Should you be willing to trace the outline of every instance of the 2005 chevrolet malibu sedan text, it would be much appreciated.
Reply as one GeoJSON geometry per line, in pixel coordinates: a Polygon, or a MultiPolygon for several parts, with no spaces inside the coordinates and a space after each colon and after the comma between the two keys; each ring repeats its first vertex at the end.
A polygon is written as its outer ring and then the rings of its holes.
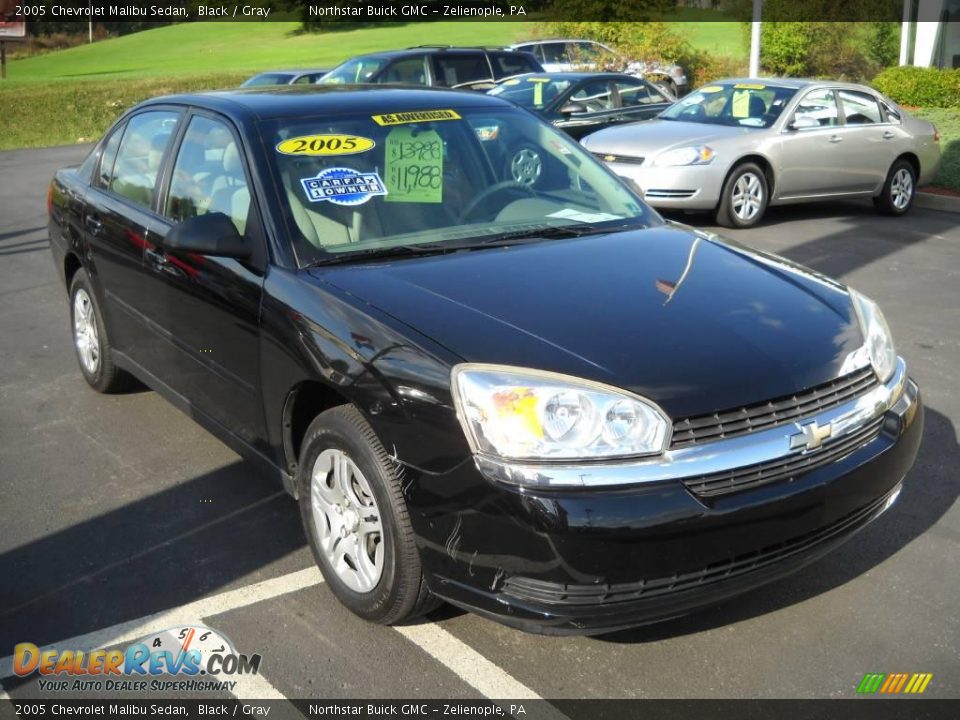
{"type": "Polygon", "coordinates": [[[58,171],[49,192],[51,251],[66,284],[80,370],[96,391],[115,391],[136,375],[242,454],[276,475],[299,500],[304,527],[317,562],[334,594],[360,617],[382,623],[399,623],[446,601],[518,627],[541,632],[596,633],[672,617],[779,577],[819,557],[876,518],[895,501],[923,434],[921,402],[878,307],[863,295],[810,270],[684,226],[666,222],[576,143],[525,111],[496,98],[438,90],[336,87],[175,96],[147,101],[122,116],[79,168],[58,171]],[[517,183],[510,174],[512,156],[533,146],[545,163],[535,183],[517,183]]]}

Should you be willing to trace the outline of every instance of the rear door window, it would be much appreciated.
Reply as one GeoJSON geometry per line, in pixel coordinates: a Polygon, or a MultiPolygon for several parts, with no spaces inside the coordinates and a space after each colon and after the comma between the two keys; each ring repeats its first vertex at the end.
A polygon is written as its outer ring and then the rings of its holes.
{"type": "Polygon", "coordinates": [[[559,42],[553,43],[546,43],[541,46],[543,55],[543,62],[548,63],[565,63],[569,62],[569,58],[567,57],[566,44],[559,42]]]}
{"type": "Polygon", "coordinates": [[[820,127],[832,127],[839,124],[839,114],[834,91],[829,89],[818,89],[812,91],[803,97],[798,104],[794,114],[794,120],[804,118],[816,121],[820,127]]]}
{"type": "Polygon", "coordinates": [[[481,52],[475,53],[466,53],[446,54],[435,56],[435,62],[438,72],[439,84],[449,87],[454,87],[461,85],[492,79],[490,68],[485,55],[481,52]]]}
{"type": "Polygon", "coordinates": [[[614,84],[619,94],[621,105],[625,107],[630,107],[671,102],[668,98],[652,85],[641,79],[623,79],[615,82],[614,84]]]}
{"type": "Polygon", "coordinates": [[[613,97],[609,83],[605,80],[594,80],[586,83],[582,86],[571,96],[570,100],[583,107],[585,112],[599,112],[612,109],[614,108],[613,97]]]}
{"type": "Polygon", "coordinates": [[[154,200],[156,183],[167,148],[176,129],[179,112],[164,110],[143,112],[130,118],[120,144],[109,185],[111,191],[146,208],[152,208],[154,200]]]}
{"type": "Polygon", "coordinates": [[[883,122],[877,100],[871,95],[866,93],[848,90],[840,90],[839,95],[843,109],[844,118],[847,125],[855,125],[874,124],[883,122]]]}
{"type": "Polygon", "coordinates": [[[103,151],[99,166],[99,172],[95,183],[100,187],[105,188],[109,188],[113,175],[113,170],[115,163],[117,154],[126,125],[124,124],[115,129],[107,141],[103,151]]]}
{"type": "Polygon", "coordinates": [[[496,80],[517,75],[534,72],[540,72],[540,69],[527,53],[515,52],[493,53],[489,56],[496,80]]]}
{"type": "Polygon", "coordinates": [[[428,77],[425,61],[427,57],[421,55],[400,59],[390,64],[381,75],[378,82],[385,83],[394,83],[418,85],[428,85],[428,77]]]}

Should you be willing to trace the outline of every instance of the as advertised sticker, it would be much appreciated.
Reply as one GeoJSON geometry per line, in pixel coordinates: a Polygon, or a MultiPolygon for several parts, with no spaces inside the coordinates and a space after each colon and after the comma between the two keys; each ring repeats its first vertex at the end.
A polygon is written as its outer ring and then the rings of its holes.
{"type": "Polygon", "coordinates": [[[359,136],[335,134],[319,134],[291,138],[279,143],[275,149],[280,153],[290,155],[325,156],[347,155],[365,152],[375,147],[375,142],[371,139],[359,136]]]}
{"type": "Polygon", "coordinates": [[[721,92],[724,88],[721,86],[706,86],[701,88],[699,92],[704,93],[712,93],[721,92]]]}
{"type": "Polygon", "coordinates": [[[336,205],[351,206],[363,204],[375,196],[383,196],[388,194],[383,182],[377,172],[362,173],[350,168],[337,167],[324,170],[315,177],[301,179],[300,181],[308,200],[312,202],[328,201],[336,205]]]}
{"type": "Polygon", "coordinates": [[[388,126],[423,122],[447,120],[458,120],[462,119],[460,115],[454,111],[449,109],[436,109],[438,110],[415,111],[403,112],[372,116],[372,118],[379,126],[388,126]]]}

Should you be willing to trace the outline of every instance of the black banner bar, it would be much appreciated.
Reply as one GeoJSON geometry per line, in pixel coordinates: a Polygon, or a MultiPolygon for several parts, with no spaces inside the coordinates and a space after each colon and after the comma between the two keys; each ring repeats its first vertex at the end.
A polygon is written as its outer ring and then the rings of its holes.
{"type": "Polygon", "coordinates": [[[505,700],[490,701],[318,699],[308,700],[184,700],[132,699],[128,697],[119,699],[0,700],[0,718],[186,718],[193,720],[228,717],[281,720],[305,718],[357,718],[383,720],[420,720],[424,718],[516,718],[520,720],[663,720],[834,720],[954,720],[960,710],[960,701],[943,699],[865,698],[842,700],[505,700]]]}
{"type": "MultiPolygon", "coordinates": [[[[219,2],[215,0],[122,0],[115,2],[100,0],[0,0],[0,20],[36,22],[125,22],[252,21],[261,22],[298,20],[313,23],[348,23],[470,20],[475,21],[597,21],[601,22],[650,21],[713,21],[740,22],[753,20],[753,0],[725,0],[703,3],[692,0],[249,0],[245,2],[219,2]]],[[[762,19],[766,22],[795,21],[829,21],[840,22],[877,21],[898,22],[904,20],[904,0],[763,0],[762,19]]],[[[960,21],[960,15],[947,0],[917,3],[913,0],[907,0],[910,21],[960,21]]]]}

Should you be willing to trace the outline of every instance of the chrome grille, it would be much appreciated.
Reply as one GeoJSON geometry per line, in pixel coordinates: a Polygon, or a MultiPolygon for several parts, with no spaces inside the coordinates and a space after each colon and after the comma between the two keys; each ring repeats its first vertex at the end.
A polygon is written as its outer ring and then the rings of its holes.
{"type": "Polygon", "coordinates": [[[766,402],[711,414],[681,419],[674,423],[671,450],[700,443],[743,435],[759,430],[779,426],[830,409],[869,391],[878,385],[878,379],[870,366],[805,391],[766,402]]]}
{"type": "Polygon", "coordinates": [[[602,161],[610,163],[613,162],[624,164],[642,165],[645,159],[644,157],[640,157],[617,155],[610,153],[606,153],[594,152],[593,155],[602,161]]]}
{"type": "Polygon", "coordinates": [[[879,435],[884,419],[880,417],[856,431],[827,442],[818,449],[801,454],[788,455],[777,460],[744,467],[710,475],[683,479],[685,486],[700,497],[715,497],[754,488],[783,480],[791,480],[803,474],[840,460],[874,439],[879,435]]]}

